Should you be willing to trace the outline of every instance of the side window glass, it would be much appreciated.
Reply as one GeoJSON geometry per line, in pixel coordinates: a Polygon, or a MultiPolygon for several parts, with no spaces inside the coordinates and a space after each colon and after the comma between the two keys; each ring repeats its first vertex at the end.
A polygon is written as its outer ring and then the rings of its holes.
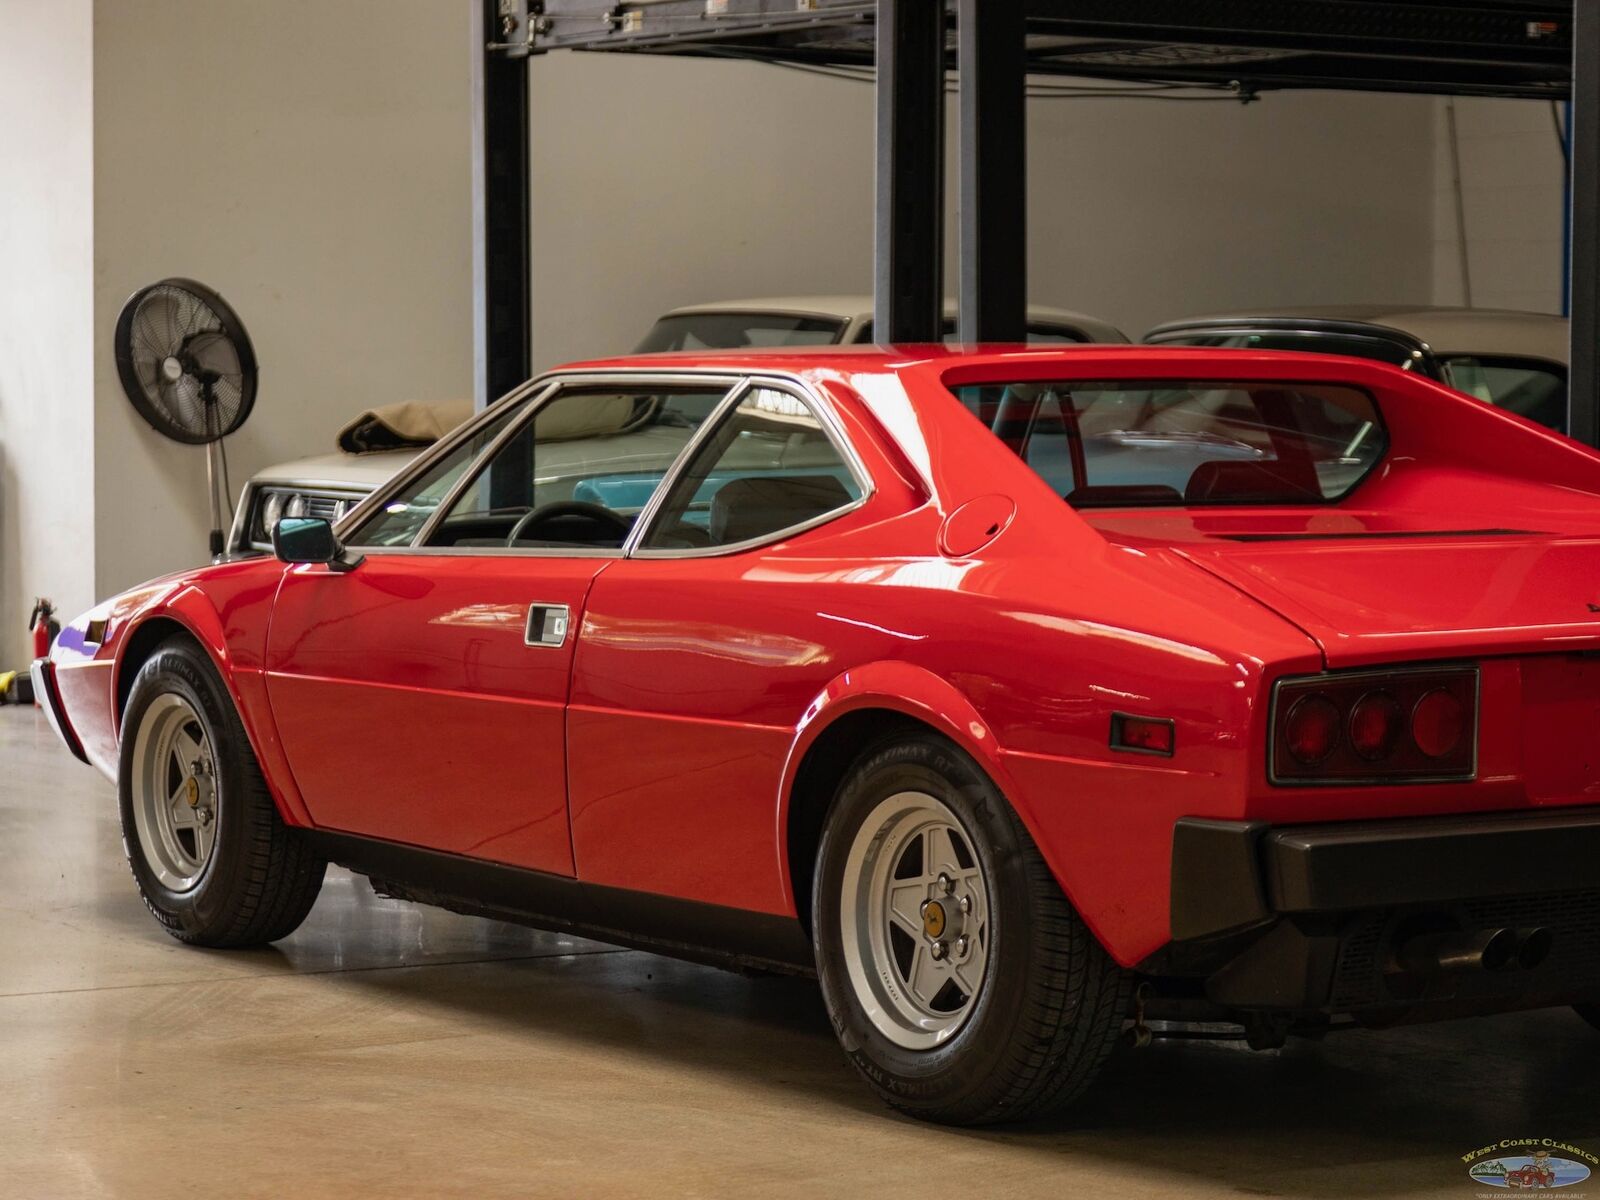
{"type": "Polygon", "coordinates": [[[622,546],[636,520],[681,452],[726,395],[725,389],[686,390],[585,388],[564,390],[544,403],[531,421],[501,445],[464,488],[429,536],[429,546],[473,548],[616,549],[622,546]]]}
{"type": "Polygon", "coordinates": [[[814,412],[800,399],[782,390],[758,387],[751,390],[706,441],[673,486],[642,546],[649,550],[693,550],[731,546],[766,538],[814,522],[859,500],[864,491],[814,412]]]}
{"type": "Polygon", "coordinates": [[[408,546],[457,482],[512,421],[526,412],[526,402],[512,405],[482,426],[365,520],[346,540],[356,546],[408,546]]]}

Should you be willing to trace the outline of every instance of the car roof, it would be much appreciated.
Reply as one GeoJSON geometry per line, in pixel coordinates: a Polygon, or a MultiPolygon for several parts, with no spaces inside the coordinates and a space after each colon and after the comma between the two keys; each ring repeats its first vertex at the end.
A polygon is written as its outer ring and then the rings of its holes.
{"type": "Polygon", "coordinates": [[[1231,364],[1251,364],[1254,373],[1280,363],[1286,378],[1292,378],[1310,362],[1325,364],[1317,376],[1348,370],[1353,376],[1377,365],[1339,355],[1279,350],[1227,349],[1119,344],[1073,343],[1043,345],[1001,344],[955,346],[935,343],[887,346],[866,344],[816,347],[768,347],[727,350],[659,352],[580,361],[560,366],[545,375],[617,372],[669,374],[675,369],[752,374],[770,373],[815,378],[836,375],[895,373],[922,368],[994,368],[999,379],[1010,365],[1038,366],[1053,361],[1084,360],[1077,365],[1103,363],[1117,375],[1138,371],[1140,364],[1170,358],[1216,364],[1217,373],[1225,375],[1231,364]]]}
{"type": "MultiPolygon", "coordinates": [[[[852,322],[871,321],[874,314],[874,300],[869,293],[764,297],[730,300],[682,306],[664,313],[663,318],[709,314],[766,312],[827,318],[852,322]]],[[[1118,328],[1101,318],[1067,309],[1030,303],[1027,310],[1028,321],[1074,326],[1093,336],[1097,341],[1114,342],[1125,341],[1125,335],[1118,328]]],[[[953,319],[958,313],[955,299],[946,298],[943,305],[945,319],[953,319]]]]}
{"type": "Polygon", "coordinates": [[[285,484],[375,487],[386,481],[427,447],[410,447],[364,454],[337,452],[307,457],[271,465],[251,476],[253,482],[268,484],[285,484]]]}
{"type": "Polygon", "coordinates": [[[1425,344],[1438,355],[1496,354],[1546,359],[1566,364],[1569,357],[1567,319],[1555,314],[1496,309],[1437,306],[1337,305],[1250,309],[1211,314],[1162,323],[1145,335],[1201,324],[1225,322],[1249,323],[1252,319],[1356,322],[1395,329],[1425,344]]]}

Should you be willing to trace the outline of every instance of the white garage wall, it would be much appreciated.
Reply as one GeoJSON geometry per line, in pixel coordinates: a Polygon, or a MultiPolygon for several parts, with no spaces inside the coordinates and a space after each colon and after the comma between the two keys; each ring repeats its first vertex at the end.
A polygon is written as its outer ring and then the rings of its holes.
{"type": "Polygon", "coordinates": [[[334,429],[362,406],[399,399],[465,397],[471,389],[470,182],[468,4],[430,0],[101,0],[95,6],[95,339],[97,590],[106,595],[157,573],[205,560],[204,452],[160,438],[137,417],[119,387],[109,344],[118,310],[135,288],[169,275],[191,276],[219,290],[241,314],[262,367],[256,413],[228,444],[235,489],[261,465],[331,449],[334,429]]]}
{"type": "Polygon", "coordinates": [[[35,593],[50,595],[68,616],[90,605],[94,594],[92,563],[94,501],[90,319],[92,300],[91,0],[0,0],[0,671],[25,666],[30,655],[25,623],[35,593]]]}
{"type": "MultiPolygon", "coordinates": [[[[94,8],[94,525],[94,580],[52,586],[104,594],[205,555],[204,455],[148,431],[122,397],[108,345],[117,310],[133,288],[168,274],[190,274],[222,290],[249,324],[264,371],[257,413],[229,445],[235,487],[257,466],[323,449],[336,425],[358,407],[391,399],[464,395],[471,379],[468,0],[398,0],[378,20],[365,0],[98,0],[94,8]]],[[[681,302],[775,292],[865,290],[870,286],[873,140],[871,88],[752,64],[566,55],[532,62],[535,364],[628,349],[659,311],[681,302]]],[[[1030,109],[1033,298],[1103,314],[1135,333],[1161,318],[1242,304],[1427,299],[1433,290],[1433,102],[1423,99],[1320,95],[1269,96],[1262,104],[1038,101],[1030,109]]]]}
{"type": "MultiPolygon", "coordinates": [[[[1454,101],[1460,162],[1461,195],[1473,305],[1550,312],[1560,311],[1562,264],[1563,157],[1548,102],[1465,98],[1454,101]]],[[[1435,160],[1435,300],[1442,304],[1463,304],[1467,299],[1462,279],[1458,221],[1449,146],[1446,101],[1436,101],[1435,160]]]]}
{"type": "MultiPolygon", "coordinates": [[[[744,296],[870,289],[872,247],[873,98],[869,87],[756,64],[559,54],[532,63],[534,346],[538,366],[629,348],[660,311],[677,304],[744,296]]],[[[1320,93],[1269,96],[1261,104],[1035,100],[1029,109],[1032,298],[1108,316],[1134,335],[1161,319],[1237,305],[1428,300],[1432,289],[1432,100],[1320,93]]]]}

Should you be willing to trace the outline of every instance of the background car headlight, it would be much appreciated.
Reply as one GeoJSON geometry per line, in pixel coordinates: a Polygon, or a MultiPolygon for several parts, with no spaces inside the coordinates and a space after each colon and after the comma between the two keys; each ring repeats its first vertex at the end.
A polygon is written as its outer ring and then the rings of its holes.
{"type": "Polygon", "coordinates": [[[289,496],[284,506],[283,512],[284,516],[296,518],[305,516],[307,512],[307,498],[302,494],[296,493],[289,496]]]}
{"type": "Polygon", "coordinates": [[[269,536],[283,515],[286,498],[285,494],[280,492],[268,492],[262,504],[261,513],[262,535],[269,536]]]}

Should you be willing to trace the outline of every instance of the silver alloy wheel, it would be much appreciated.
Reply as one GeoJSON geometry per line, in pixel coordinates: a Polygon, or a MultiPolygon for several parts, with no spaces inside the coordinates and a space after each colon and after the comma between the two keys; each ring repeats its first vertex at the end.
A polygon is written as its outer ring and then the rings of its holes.
{"type": "Polygon", "coordinates": [[[953,812],[932,795],[907,790],[886,798],[866,817],[850,848],[843,876],[840,915],[844,958],[855,995],[874,1026],[895,1045],[914,1050],[931,1049],[953,1038],[971,1014],[983,987],[992,936],[988,886],[972,841],[953,812]]]}
{"type": "Polygon", "coordinates": [[[196,887],[214,848],[218,808],[215,759],[202,721],[187,699],[166,692],[153,700],[141,717],[133,752],[132,805],[139,845],[147,864],[163,886],[177,893],[196,887]]]}

